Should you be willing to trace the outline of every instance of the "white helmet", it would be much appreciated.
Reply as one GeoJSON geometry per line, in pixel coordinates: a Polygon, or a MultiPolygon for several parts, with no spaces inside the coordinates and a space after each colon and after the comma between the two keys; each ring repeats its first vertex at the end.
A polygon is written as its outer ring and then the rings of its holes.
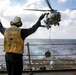
{"type": "Polygon", "coordinates": [[[22,22],[20,17],[16,16],[10,23],[12,27],[12,25],[16,25],[17,27],[21,27],[22,26],[22,22]]]}

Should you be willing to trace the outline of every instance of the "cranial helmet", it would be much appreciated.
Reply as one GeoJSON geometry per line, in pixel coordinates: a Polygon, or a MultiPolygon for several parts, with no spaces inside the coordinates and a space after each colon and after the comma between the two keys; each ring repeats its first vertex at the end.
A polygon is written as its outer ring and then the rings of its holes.
{"type": "Polygon", "coordinates": [[[22,22],[20,17],[16,16],[10,23],[11,26],[14,25],[18,26],[16,27],[21,27],[22,26],[22,22]]]}

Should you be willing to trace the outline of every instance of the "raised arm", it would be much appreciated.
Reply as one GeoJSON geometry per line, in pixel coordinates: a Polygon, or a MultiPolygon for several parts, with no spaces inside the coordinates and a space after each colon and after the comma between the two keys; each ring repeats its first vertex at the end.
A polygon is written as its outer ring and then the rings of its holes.
{"type": "Polygon", "coordinates": [[[36,25],[35,23],[31,28],[27,29],[21,29],[21,35],[23,39],[23,40],[28,36],[36,31],[38,28],[39,27],[41,26],[41,20],[44,18],[45,14],[42,14],[39,18],[37,22],[36,21],[36,25]]]}
{"type": "Polygon", "coordinates": [[[0,20],[0,31],[4,36],[4,30],[5,32],[6,28],[4,28],[0,20]]]}
{"type": "Polygon", "coordinates": [[[30,34],[34,33],[38,28],[39,27],[41,26],[41,20],[44,18],[45,14],[42,14],[39,18],[37,22],[35,22],[37,23],[33,25],[32,28],[31,28],[28,30],[30,34]]]}

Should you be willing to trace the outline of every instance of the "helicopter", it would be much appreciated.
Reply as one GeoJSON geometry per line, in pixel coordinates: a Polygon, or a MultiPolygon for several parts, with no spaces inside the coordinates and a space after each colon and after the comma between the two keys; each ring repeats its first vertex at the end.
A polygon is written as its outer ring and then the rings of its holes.
{"type": "Polygon", "coordinates": [[[45,17],[44,21],[45,25],[41,25],[41,27],[46,27],[48,29],[52,27],[52,25],[56,26],[57,24],[59,27],[60,23],[59,23],[61,20],[61,16],[60,12],[59,12],[56,10],[55,10],[52,8],[50,3],[49,0],[45,0],[47,4],[50,9],[51,10],[45,10],[33,9],[24,9],[24,10],[37,11],[41,11],[45,12],[48,11],[48,13],[45,13],[45,17]]]}

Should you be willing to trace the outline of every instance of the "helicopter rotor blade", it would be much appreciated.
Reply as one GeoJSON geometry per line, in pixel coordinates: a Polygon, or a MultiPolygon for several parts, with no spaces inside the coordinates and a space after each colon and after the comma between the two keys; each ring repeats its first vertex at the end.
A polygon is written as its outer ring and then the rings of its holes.
{"type": "Polygon", "coordinates": [[[49,1],[50,0],[45,0],[47,4],[51,10],[52,11],[58,11],[53,9],[52,9],[51,5],[49,1]]]}
{"type": "Polygon", "coordinates": [[[48,11],[52,11],[50,10],[45,10],[33,9],[24,9],[22,10],[34,11],[44,11],[42,12],[48,11]]]}
{"type": "Polygon", "coordinates": [[[53,10],[50,4],[49,0],[45,0],[50,9],[53,10]]]}

